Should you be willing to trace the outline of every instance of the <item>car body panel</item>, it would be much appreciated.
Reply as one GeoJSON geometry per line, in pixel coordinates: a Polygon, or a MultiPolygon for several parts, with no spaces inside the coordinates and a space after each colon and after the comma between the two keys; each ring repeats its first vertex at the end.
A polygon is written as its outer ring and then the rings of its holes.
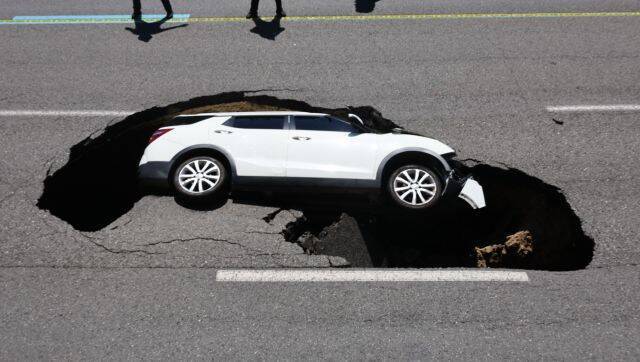
{"type": "MultiPolygon", "coordinates": [[[[293,121],[296,116],[328,116],[323,114],[300,112],[233,112],[229,113],[206,113],[192,116],[201,117],[212,116],[191,124],[171,126],[172,130],[164,134],[147,146],[139,164],[139,175],[141,179],[164,179],[163,184],[168,184],[168,179],[176,161],[187,152],[198,149],[212,149],[223,154],[229,162],[234,186],[250,185],[319,186],[361,189],[381,189],[384,166],[394,157],[406,152],[421,152],[440,162],[446,175],[453,171],[444,156],[455,153],[453,149],[438,140],[406,133],[380,133],[303,130],[296,130],[293,121]],[[283,129],[268,129],[236,128],[226,121],[239,116],[281,116],[286,117],[283,129]]],[[[475,208],[486,206],[482,188],[475,180],[466,179],[458,196],[475,208]]]]}
{"type": "Polygon", "coordinates": [[[397,152],[399,150],[413,148],[411,149],[423,150],[428,153],[434,155],[442,155],[456,152],[452,148],[437,140],[422,136],[418,136],[410,134],[396,133],[377,134],[378,138],[379,136],[380,154],[384,157],[397,152]]]}
{"type": "Polygon", "coordinates": [[[210,143],[221,146],[229,153],[233,155],[237,176],[255,176],[272,177],[285,176],[285,165],[287,154],[288,129],[245,129],[235,128],[223,125],[219,125],[209,131],[210,143]]]}
{"type": "Polygon", "coordinates": [[[359,179],[372,180],[376,178],[372,168],[377,148],[377,135],[368,133],[356,133],[328,131],[291,130],[287,155],[286,177],[301,177],[339,179],[359,179]]]}
{"type": "Polygon", "coordinates": [[[475,209],[484,208],[486,205],[483,189],[481,185],[475,180],[469,177],[465,182],[458,196],[460,198],[468,203],[471,207],[475,209]]]}

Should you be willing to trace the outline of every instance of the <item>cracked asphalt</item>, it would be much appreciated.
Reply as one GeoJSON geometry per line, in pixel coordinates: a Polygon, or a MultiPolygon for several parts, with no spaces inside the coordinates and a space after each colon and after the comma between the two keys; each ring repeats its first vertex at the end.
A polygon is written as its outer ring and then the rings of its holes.
{"type": "MultiPolygon", "coordinates": [[[[149,43],[141,42],[121,25],[0,26],[0,110],[92,110],[137,111],[225,91],[273,89],[262,93],[305,101],[318,106],[371,105],[402,126],[433,136],[453,146],[461,157],[514,167],[561,188],[596,245],[592,262],[585,270],[558,273],[529,270],[529,284],[434,283],[222,284],[213,282],[216,268],[323,267],[337,265],[324,255],[306,255],[299,245],[285,241],[280,231],[300,214],[274,208],[229,202],[215,212],[185,209],[169,197],[147,196],[113,223],[96,232],[81,232],[36,206],[46,176],[66,163],[70,147],[121,119],[111,117],[0,117],[0,360],[63,359],[318,359],[581,359],[638,360],[639,354],[640,259],[637,216],[640,212],[638,112],[550,114],[545,106],[581,104],[636,104],[640,98],[640,18],[600,18],[347,21],[283,22],[284,31],[271,41],[250,32],[253,23],[195,24],[154,35],[149,43]]],[[[636,1],[562,1],[551,4],[516,1],[403,3],[376,1],[374,14],[542,11],[638,11],[636,1]]],[[[43,0],[30,0],[3,5],[0,15],[126,14],[130,4],[99,3],[53,5],[43,0]]],[[[175,1],[174,9],[197,16],[242,16],[247,10],[244,3],[175,1]]],[[[322,5],[306,0],[284,5],[290,15],[356,14],[353,1],[329,1],[322,5]]],[[[159,13],[160,4],[148,3],[145,11],[159,13]]],[[[89,183],[101,175],[86,174],[82,179],[89,183]]],[[[264,2],[265,15],[272,4],[264,2]]]]}

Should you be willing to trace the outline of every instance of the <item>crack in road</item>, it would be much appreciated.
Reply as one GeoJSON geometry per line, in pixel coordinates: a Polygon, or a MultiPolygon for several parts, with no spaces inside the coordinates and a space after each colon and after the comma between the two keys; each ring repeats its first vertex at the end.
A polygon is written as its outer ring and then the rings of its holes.
{"type": "Polygon", "coordinates": [[[108,247],[94,240],[97,239],[82,233],[79,233],[83,236],[91,243],[110,253],[117,254],[132,254],[139,253],[149,255],[157,255],[164,254],[166,253],[155,252],[151,252],[146,250],[140,249],[116,249],[108,247]]]}
{"type": "Polygon", "coordinates": [[[282,231],[278,232],[258,231],[247,231],[243,233],[250,234],[255,234],[272,235],[283,235],[283,233],[282,231]]]}
{"type": "Polygon", "coordinates": [[[247,247],[242,244],[230,241],[226,239],[221,239],[209,237],[194,237],[190,238],[178,238],[162,241],[155,242],[144,244],[139,244],[139,246],[155,246],[165,244],[170,244],[176,242],[182,242],[199,241],[197,240],[206,241],[214,241],[223,242],[231,245],[235,245],[243,247],[247,247]]]}
{"type": "MultiPolygon", "coordinates": [[[[208,241],[221,242],[229,245],[233,245],[249,251],[255,253],[243,254],[250,256],[270,256],[272,257],[278,255],[290,255],[288,254],[284,254],[272,253],[257,249],[252,248],[239,242],[229,241],[231,240],[209,237],[193,237],[189,238],[176,238],[168,240],[137,245],[140,246],[149,247],[154,246],[177,243],[189,242],[196,241],[208,241]]],[[[225,258],[230,258],[228,257],[222,257],[225,258]]]]}

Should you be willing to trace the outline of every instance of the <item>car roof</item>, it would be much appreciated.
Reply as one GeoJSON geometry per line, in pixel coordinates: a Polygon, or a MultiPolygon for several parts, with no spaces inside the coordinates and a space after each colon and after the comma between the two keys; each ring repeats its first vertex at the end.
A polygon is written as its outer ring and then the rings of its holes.
{"type": "Polygon", "coordinates": [[[210,113],[188,114],[179,116],[181,117],[204,116],[215,117],[220,117],[243,116],[281,116],[288,115],[321,116],[325,116],[328,114],[318,113],[303,112],[291,111],[264,111],[260,112],[230,112],[210,113]]]}

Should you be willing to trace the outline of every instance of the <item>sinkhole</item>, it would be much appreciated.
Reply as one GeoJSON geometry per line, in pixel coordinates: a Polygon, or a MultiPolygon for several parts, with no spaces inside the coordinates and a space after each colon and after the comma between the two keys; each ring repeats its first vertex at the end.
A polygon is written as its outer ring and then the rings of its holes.
{"type": "MultiPolygon", "coordinates": [[[[340,256],[355,267],[499,267],[556,270],[573,270],[586,267],[592,259],[594,242],[582,229],[581,222],[560,189],[518,169],[497,167],[476,161],[467,161],[462,164],[484,187],[487,208],[472,211],[466,203],[457,199],[443,206],[418,214],[388,209],[382,202],[373,200],[352,200],[348,197],[321,196],[309,198],[292,195],[232,194],[231,198],[237,202],[262,204],[303,211],[302,216],[281,231],[286,240],[300,244],[306,253],[340,256]]],[[[243,92],[228,92],[149,109],[129,116],[123,120],[105,128],[102,134],[82,140],[70,148],[68,163],[45,177],[43,192],[36,205],[82,231],[96,231],[105,227],[129,211],[145,193],[138,188],[137,165],[152,133],[179,114],[212,112],[290,110],[331,114],[344,117],[349,113],[356,113],[371,127],[388,131],[397,125],[385,118],[372,106],[331,109],[313,106],[301,101],[243,92]],[[92,175],[92,183],[86,183],[85,175],[92,175]]]]}

